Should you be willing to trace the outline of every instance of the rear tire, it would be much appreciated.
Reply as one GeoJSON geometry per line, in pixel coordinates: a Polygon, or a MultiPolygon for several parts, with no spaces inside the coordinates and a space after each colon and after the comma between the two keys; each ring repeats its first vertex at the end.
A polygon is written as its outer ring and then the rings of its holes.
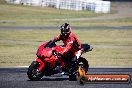
{"type": "MultiPolygon", "coordinates": [[[[86,73],[88,70],[89,66],[88,62],[85,58],[81,57],[80,57],[78,61],[78,65],[79,63],[83,63],[81,64],[85,71],[86,73]]],[[[77,73],[72,75],[71,73],[69,76],[69,80],[72,81],[76,81],[79,76],[79,74],[77,73]]]]}
{"type": "Polygon", "coordinates": [[[78,61],[78,63],[82,63],[82,67],[86,70],[84,71],[87,72],[89,68],[89,66],[88,62],[85,58],[81,57],[80,57],[78,61]]]}
{"type": "Polygon", "coordinates": [[[37,61],[33,61],[31,65],[29,67],[27,73],[29,79],[33,81],[41,80],[42,76],[43,78],[43,73],[38,70],[39,64],[37,61]]]}
{"type": "Polygon", "coordinates": [[[77,82],[78,84],[83,86],[86,82],[86,78],[82,76],[80,76],[77,80],[77,82]]]}
{"type": "Polygon", "coordinates": [[[76,81],[77,80],[76,75],[69,75],[69,80],[72,81],[76,81]]]}

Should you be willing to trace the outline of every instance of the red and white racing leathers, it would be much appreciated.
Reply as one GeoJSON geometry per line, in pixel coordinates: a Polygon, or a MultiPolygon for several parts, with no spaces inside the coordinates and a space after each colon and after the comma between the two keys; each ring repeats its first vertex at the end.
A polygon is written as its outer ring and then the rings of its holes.
{"type": "Polygon", "coordinates": [[[52,41],[54,42],[62,40],[64,44],[65,48],[62,53],[64,54],[69,52],[67,51],[72,51],[77,58],[78,59],[81,55],[82,51],[81,53],[81,43],[80,42],[75,35],[76,34],[70,33],[68,37],[65,37],[60,34],[60,35],[53,38],[52,41]]]}

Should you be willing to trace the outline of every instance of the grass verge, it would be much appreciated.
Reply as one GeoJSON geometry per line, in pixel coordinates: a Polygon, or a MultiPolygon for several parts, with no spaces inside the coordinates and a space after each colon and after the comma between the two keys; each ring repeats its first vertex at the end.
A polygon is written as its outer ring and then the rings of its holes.
{"type": "MultiPolygon", "coordinates": [[[[132,67],[132,39],[132,30],[73,30],[73,31],[77,36],[82,43],[88,43],[92,45],[93,45],[94,49],[93,51],[85,54],[83,56],[87,58],[91,67],[132,67]]],[[[21,66],[28,65],[36,58],[35,54],[37,49],[39,45],[43,43],[42,41],[47,41],[51,39],[53,37],[59,34],[59,31],[53,30],[6,30],[2,29],[4,30],[0,30],[0,65],[1,67],[16,66],[21,66]]]]}
{"type": "Polygon", "coordinates": [[[75,21],[70,19],[79,18],[90,18],[105,15],[109,15],[117,12],[113,12],[113,9],[111,14],[94,13],[93,11],[78,11],[64,10],[52,8],[44,7],[34,7],[30,6],[14,5],[6,4],[2,1],[0,5],[0,26],[34,26],[51,25],[56,25],[61,24],[65,22],[69,22],[70,23],[74,26],[87,26],[104,25],[114,25],[118,26],[119,25],[125,26],[131,25],[132,21],[131,18],[121,19],[121,21],[120,22],[116,20],[110,20],[104,21],[106,20],[100,21],[92,21],[86,20],[88,21],[75,21]]]}

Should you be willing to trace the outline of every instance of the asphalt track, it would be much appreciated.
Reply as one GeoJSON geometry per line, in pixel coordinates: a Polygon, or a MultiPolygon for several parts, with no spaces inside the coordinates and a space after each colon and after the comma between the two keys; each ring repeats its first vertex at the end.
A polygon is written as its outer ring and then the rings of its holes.
{"type": "MultiPolygon", "coordinates": [[[[43,30],[48,29],[58,29],[61,27],[59,26],[0,26],[0,30],[3,29],[1,30],[5,29],[3,30],[7,29],[12,30],[12,29],[21,30],[30,30],[39,29],[43,30]]],[[[77,29],[81,30],[79,29],[98,29],[98,30],[102,29],[106,29],[115,30],[115,29],[122,30],[132,30],[132,26],[72,26],[72,30],[73,29],[79,30],[77,29]]]]}
{"type": "MultiPolygon", "coordinates": [[[[30,81],[27,76],[26,74],[27,70],[27,68],[0,68],[0,88],[132,88],[132,85],[131,81],[130,83],[115,83],[117,84],[113,83],[87,83],[82,86],[80,85],[75,81],[69,81],[67,76],[62,76],[59,74],[49,77],[42,77],[44,78],[40,81],[30,81]]],[[[132,68],[90,68],[89,70],[89,74],[129,74],[131,77],[132,79],[132,68]]]]}

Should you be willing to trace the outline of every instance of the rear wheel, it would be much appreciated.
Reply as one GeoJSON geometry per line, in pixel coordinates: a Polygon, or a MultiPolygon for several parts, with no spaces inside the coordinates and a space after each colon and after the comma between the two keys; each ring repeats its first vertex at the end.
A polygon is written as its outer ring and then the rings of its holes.
{"type": "Polygon", "coordinates": [[[77,80],[77,83],[80,85],[84,85],[86,81],[86,78],[84,76],[80,76],[77,80]]]}
{"type": "Polygon", "coordinates": [[[75,74],[70,74],[69,76],[69,80],[72,81],[76,81],[77,79],[75,74]]]}
{"type": "Polygon", "coordinates": [[[39,64],[37,61],[33,61],[31,65],[29,67],[27,73],[29,79],[33,81],[41,80],[42,76],[43,78],[43,73],[38,70],[39,64]]]}
{"type": "Polygon", "coordinates": [[[81,66],[84,70],[85,68],[85,72],[87,72],[89,67],[88,61],[84,58],[82,57],[80,57],[78,61],[78,62],[81,66]]]}
{"type": "MultiPolygon", "coordinates": [[[[79,63],[78,67],[79,67],[78,70],[80,67],[85,70],[85,72],[87,72],[89,67],[88,61],[84,58],[82,57],[80,57],[78,61],[78,65],[79,63]]],[[[70,74],[69,76],[69,80],[72,81],[76,81],[80,75],[81,74],[77,72],[76,74],[70,74]]]]}

